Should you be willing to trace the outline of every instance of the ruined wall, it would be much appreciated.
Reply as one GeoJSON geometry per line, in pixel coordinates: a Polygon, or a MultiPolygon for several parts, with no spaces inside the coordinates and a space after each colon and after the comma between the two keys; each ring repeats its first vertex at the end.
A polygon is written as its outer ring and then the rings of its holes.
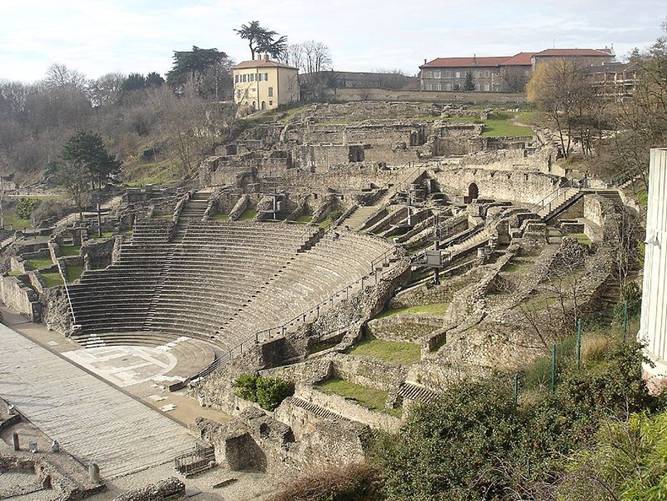
{"type": "Polygon", "coordinates": [[[407,374],[407,368],[399,365],[392,366],[385,363],[369,357],[351,356],[340,354],[331,355],[333,374],[338,378],[343,379],[352,383],[381,390],[388,391],[398,386],[405,378],[407,374]]]}
{"type": "Polygon", "coordinates": [[[374,89],[353,89],[337,89],[329,90],[328,97],[341,101],[419,101],[427,103],[439,102],[448,103],[490,103],[494,104],[509,103],[526,103],[526,94],[497,93],[493,92],[449,92],[427,91],[409,91],[374,89]]]}
{"type": "Polygon", "coordinates": [[[467,196],[469,187],[473,183],[477,185],[479,192],[479,198],[500,200],[531,204],[538,203],[551,193],[563,182],[564,178],[549,174],[530,172],[499,171],[479,168],[455,168],[429,172],[444,188],[451,191],[460,196],[467,196]]]}
{"type": "Polygon", "coordinates": [[[0,298],[7,307],[35,322],[39,322],[41,319],[42,308],[39,302],[37,293],[31,288],[15,277],[9,276],[4,276],[0,278],[0,298]]]}

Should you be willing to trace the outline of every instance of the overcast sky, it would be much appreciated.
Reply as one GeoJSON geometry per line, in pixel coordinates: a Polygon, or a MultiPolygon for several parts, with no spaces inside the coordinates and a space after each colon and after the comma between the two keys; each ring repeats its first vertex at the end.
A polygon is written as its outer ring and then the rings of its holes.
{"type": "Polygon", "coordinates": [[[363,71],[399,68],[412,75],[424,60],[442,56],[487,55],[510,55],[523,50],[534,51],[552,47],[599,48],[613,44],[617,54],[622,57],[635,46],[646,47],[660,35],[660,24],[667,14],[667,4],[662,0],[534,0],[530,1],[426,0],[242,0],[0,0],[0,79],[31,81],[41,78],[51,63],[63,63],[93,78],[109,72],[165,72],[170,68],[172,50],[187,50],[193,45],[205,48],[216,47],[237,61],[249,59],[249,50],[232,29],[257,18],[263,25],[288,36],[291,43],[312,39],[326,43],[331,49],[335,69],[363,71]]]}

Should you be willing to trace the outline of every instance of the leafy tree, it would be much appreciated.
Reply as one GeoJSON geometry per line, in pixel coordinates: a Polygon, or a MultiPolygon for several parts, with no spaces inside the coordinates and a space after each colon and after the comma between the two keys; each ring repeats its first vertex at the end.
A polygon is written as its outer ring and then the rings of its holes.
{"type": "Polygon", "coordinates": [[[241,38],[248,41],[248,45],[251,52],[251,57],[254,61],[256,53],[266,53],[275,58],[279,58],[287,49],[287,36],[278,36],[277,32],[263,28],[258,21],[251,21],[247,24],[243,24],[239,29],[234,30],[241,38]]]}
{"type": "Polygon", "coordinates": [[[82,168],[93,189],[97,185],[100,189],[109,181],[111,177],[119,173],[121,162],[117,160],[108,152],[100,135],[89,131],[80,131],[73,135],[64,146],[62,157],[65,162],[82,168]]]}
{"type": "Polygon", "coordinates": [[[471,71],[466,72],[466,73],[463,90],[466,91],[473,91],[475,90],[475,86],[472,73],[471,71]]]}

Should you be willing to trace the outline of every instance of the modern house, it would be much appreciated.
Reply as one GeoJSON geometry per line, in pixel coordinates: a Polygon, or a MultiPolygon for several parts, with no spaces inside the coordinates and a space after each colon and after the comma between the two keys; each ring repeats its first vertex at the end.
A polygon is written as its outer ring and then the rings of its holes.
{"type": "Polygon", "coordinates": [[[272,60],[265,56],[258,59],[241,62],[232,68],[234,83],[234,100],[240,109],[244,108],[249,111],[266,110],[275,109],[279,106],[299,101],[300,95],[298,69],[272,60]]]}
{"type": "Polygon", "coordinates": [[[549,49],[539,52],[521,52],[512,56],[473,57],[459,57],[439,58],[426,62],[420,66],[420,90],[425,91],[458,91],[474,89],[465,89],[466,79],[471,80],[475,91],[488,92],[520,92],[536,66],[544,62],[560,59],[573,60],[578,62],[585,66],[600,65],[613,61],[614,55],[612,49],[604,49],[549,49]]]}

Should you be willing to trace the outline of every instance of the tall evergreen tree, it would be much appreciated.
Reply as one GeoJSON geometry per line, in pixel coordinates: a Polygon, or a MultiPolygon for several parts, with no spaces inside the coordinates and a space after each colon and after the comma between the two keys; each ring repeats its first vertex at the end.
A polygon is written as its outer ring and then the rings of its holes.
{"type": "Polygon", "coordinates": [[[107,151],[102,138],[99,134],[87,131],[79,131],[67,141],[64,147],[62,156],[66,163],[72,164],[82,167],[86,173],[93,189],[96,187],[102,188],[109,179],[120,171],[121,162],[117,160],[107,151]]]}

